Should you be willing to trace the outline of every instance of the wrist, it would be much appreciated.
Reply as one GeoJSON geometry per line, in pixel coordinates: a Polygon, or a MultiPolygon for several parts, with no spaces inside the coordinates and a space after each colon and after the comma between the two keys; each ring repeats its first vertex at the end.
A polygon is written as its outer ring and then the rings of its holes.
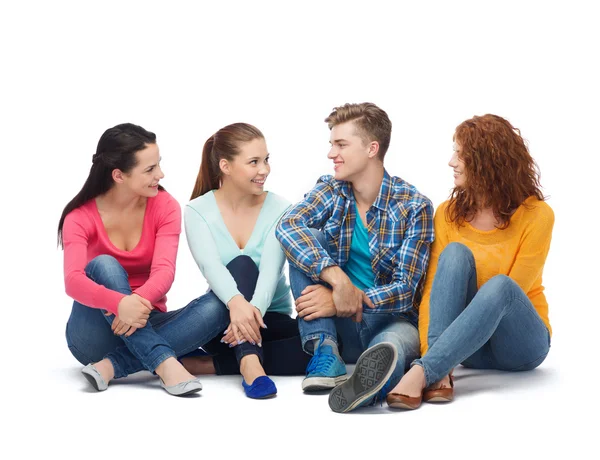
{"type": "Polygon", "coordinates": [[[349,279],[347,276],[339,266],[332,266],[326,268],[321,272],[320,276],[322,280],[326,282],[334,289],[335,289],[346,283],[349,279]]]}
{"type": "Polygon", "coordinates": [[[238,294],[231,298],[227,304],[227,308],[229,309],[234,308],[234,309],[240,306],[243,301],[245,301],[244,297],[240,294],[238,294]]]}

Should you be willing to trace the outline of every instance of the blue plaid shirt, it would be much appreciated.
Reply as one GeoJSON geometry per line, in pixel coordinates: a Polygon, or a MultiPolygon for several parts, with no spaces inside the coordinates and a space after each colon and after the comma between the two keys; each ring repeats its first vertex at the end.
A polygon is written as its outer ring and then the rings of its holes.
{"type": "MultiPolygon", "coordinates": [[[[380,191],[375,201],[366,214],[370,253],[375,286],[364,291],[375,305],[375,309],[365,308],[364,313],[391,313],[403,316],[414,324],[417,324],[417,311],[421,298],[425,275],[429,259],[430,245],[434,241],[433,207],[429,199],[419,193],[415,187],[397,177],[392,177],[385,171],[380,191]]],[[[290,263],[308,275],[316,282],[320,282],[321,271],[330,266],[344,266],[348,260],[356,217],[354,194],[350,183],[336,180],[331,176],[322,176],[312,190],[304,196],[304,200],[295,205],[283,216],[276,229],[276,235],[290,263]],[[310,232],[310,227],[323,231],[327,239],[331,255],[323,248],[310,232]]]]}

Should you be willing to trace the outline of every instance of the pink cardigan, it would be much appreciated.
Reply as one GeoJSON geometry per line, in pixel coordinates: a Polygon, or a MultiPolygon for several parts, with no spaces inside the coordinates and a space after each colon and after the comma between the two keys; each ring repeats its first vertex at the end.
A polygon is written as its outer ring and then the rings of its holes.
{"type": "Polygon", "coordinates": [[[94,308],[105,309],[116,314],[119,302],[125,295],[107,288],[92,281],[85,273],[85,267],[92,259],[103,254],[112,256],[123,266],[129,277],[129,283],[133,292],[150,301],[152,305],[162,311],[166,311],[166,295],[174,280],[176,259],[181,228],[181,208],[177,201],[165,191],[160,191],[156,197],[148,198],[144,219],[141,239],[133,250],[125,251],[117,248],[110,242],[96,205],[95,198],[66,215],[63,228],[65,289],[68,295],[81,304],[94,308]]]}

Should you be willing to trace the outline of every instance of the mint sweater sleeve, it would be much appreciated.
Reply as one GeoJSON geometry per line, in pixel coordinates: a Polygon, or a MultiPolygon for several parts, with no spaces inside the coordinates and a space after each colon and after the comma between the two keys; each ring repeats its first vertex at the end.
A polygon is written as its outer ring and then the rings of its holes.
{"type": "Polygon", "coordinates": [[[264,246],[259,266],[259,275],[254,295],[250,303],[260,310],[262,316],[264,316],[271,303],[279,281],[281,277],[285,261],[285,256],[275,235],[276,220],[268,231],[264,244],[264,246]]]}
{"type": "Polygon", "coordinates": [[[188,205],[185,209],[184,214],[184,221],[187,240],[193,257],[211,289],[226,306],[235,295],[241,295],[232,276],[222,261],[215,241],[208,224],[200,214],[188,205]]]}

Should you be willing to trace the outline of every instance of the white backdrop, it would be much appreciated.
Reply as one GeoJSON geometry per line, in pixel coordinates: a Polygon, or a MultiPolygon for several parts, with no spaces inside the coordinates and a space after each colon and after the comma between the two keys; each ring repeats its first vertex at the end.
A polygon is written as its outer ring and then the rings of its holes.
{"type": "MultiPolygon", "coordinates": [[[[556,452],[570,449],[591,452],[590,427],[579,420],[598,404],[579,397],[581,389],[595,388],[598,374],[593,331],[598,322],[596,229],[591,223],[597,207],[599,73],[598,68],[598,16],[587,2],[370,2],[95,2],[22,2],[0,6],[0,109],[2,160],[2,287],[4,304],[2,418],[12,421],[5,450],[17,449],[15,459],[32,450],[69,456],[86,449],[91,456],[133,453],[238,456],[347,455],[352,452],[425,455],[460,451],[462,456],[494,455],[556,452]],[[447,196],[453,181],[449,161],[454,128],[466,118],[491,112],[505,117],[520,129],[542,171],[542,184],[557,217],[552,245],[544,276],[554,334],[543,395],[523,380],[519,400],[504,404],[511,393],[456,399],[449,419],[441,409],[384,418],[331,416],[323,396],[311,414],[295,378],[288,390],[299,393],[287,403],[280,390],[276,412],[264,411],[260,405],[245,406],[236,379],[217,405],[209,406],[209,393],[196,402],[170,400],[122,386],[111,390],[118,398],[88,395],[64,340],[64,326],[71,307],[62,282],[62,252],[56,248],[56,227],[63,207],[77,193],[86,178],[97,142],[104,130],[121,122],[134,122],[157,134],[166,176],[162,183],[184,206],[194,185],[204,140],[223,125],[240,121],[256,124],[266,136],[273,166],[266,188],[296,202],[332,166],[327,159],[329,132],[323,120],[335,105],[372,101],[388,112],[394,126],[386,164],[388,171],[414,184],[438,206],[447,196]],[[441,442],[435,449],[428,443],[433,437],[441,442]]],[[[180,308],[207,288],[182,236],[175,282],[168,296],[170,309],[180,308]]]]}

